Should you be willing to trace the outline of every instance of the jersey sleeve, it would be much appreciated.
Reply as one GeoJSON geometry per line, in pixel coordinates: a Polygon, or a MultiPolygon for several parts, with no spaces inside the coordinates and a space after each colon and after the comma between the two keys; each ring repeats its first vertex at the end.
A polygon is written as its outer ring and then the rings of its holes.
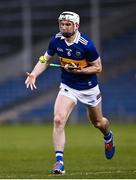
{"type": "Polygon", "coordinates": [[[99,55],[96,49],[96,48],[92,42],[88,44],[90,45],[87,46],[86,56],[86,59],[91,62],[94,61],[99,58],[99,55]]]}
{"type": "Polygon", "coordinates": [[[55,37],[52,37],[51,41],[49,43],[47,51],[48,55],[53,56],[54,55],[56,51],[55,50],[55,45],[54,47],[55,41],[55,37]]]}

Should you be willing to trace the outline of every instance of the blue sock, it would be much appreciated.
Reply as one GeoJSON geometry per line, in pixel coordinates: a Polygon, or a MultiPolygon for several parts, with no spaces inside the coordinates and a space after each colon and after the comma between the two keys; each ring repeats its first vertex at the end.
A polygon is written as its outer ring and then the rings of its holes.
{"type": "Polygon", "coordinates": [[[109,133],[104,136],[104,139],[107,141],[111,139],[112,135],[111,130],[109,133]]]}
{"type": "Polygon", "coordinates": [[[56,153],[56,161],[58,161],[63,164],[64,163],[63,160],[63,151],[58,151],[54,152],[56,153]]]}

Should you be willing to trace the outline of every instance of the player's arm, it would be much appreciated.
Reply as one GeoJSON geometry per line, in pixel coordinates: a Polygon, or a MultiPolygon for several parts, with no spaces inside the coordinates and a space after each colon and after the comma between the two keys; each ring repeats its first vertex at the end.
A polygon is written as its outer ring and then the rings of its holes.
{"type": "Polygon", "coordinates": [[[45,70],[46,70],[52,58],[53,57],[49,55],[48,56],[47,51],[44,55],[39,58],[39,60],[35,66],[31,73],[32,74],[36,77],[37,77],[45,70]]]}
{"type": "Polygon", "coordinates": [[[66,70],[69,72],[77,74],[89,74],[100,73],[102,70],[102,66],[100,57],[95,60],[91,62],[89,62],[89,66],[88,66],[84,68],[78,69],[78,68],[66,70]]]}
{"type": "Polygon", "coordinates": [[[27,88],[29,88],[30,86],[31,90],[32,90],[37,88],[35,84],[37,78],[42,72],[46,70],[52,58],[52,56],[48,55],[47,52],[46,52],[43,57],[42,55],[39,59],[39,60],[35,66],[31,73],[28,73],[27,71],[27,78],[25,82],[27,88]]]}
{"type": "Polygon", "coordinates": [[[80,70],[81,73],[86,74],[92,74],[97,73],[95,74],[101,73],[102,69],[102,65],[100,57],[95,60],[91,62],[89,62],[89,66],[84,68],[80,70]]]}

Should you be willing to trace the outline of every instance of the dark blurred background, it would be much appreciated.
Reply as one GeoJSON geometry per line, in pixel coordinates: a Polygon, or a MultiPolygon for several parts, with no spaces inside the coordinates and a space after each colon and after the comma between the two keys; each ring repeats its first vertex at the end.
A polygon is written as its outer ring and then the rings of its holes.
{"type": "MultiPolygon", "coordinates": [[[[0,0],[0,123],[17,123],[32,122],[37,123],[52,122],[53,116],[53,105],[59,88],[60,76],[60,72],[59,68],[50,68],[39,77],[37,82],[38,90],[31,91],[25,87],[26,71],[31,71],[34,66],[37,62],[40,55],[44,54],[47,48],[51,36],[58,32],[58,26],[57,19],[60,13],[65,10],[74,11],[80,14],[81,20],[81,24],[80,31],[87,34],[94,42],[101,56],[103,65],[103,72],[100,77],[100,86],[103,96],[103,111],[106,116],[110,118],[112,122],[136,122],[136,39],[136,0],[61,0],[0,0]]],[[[70,122],[74,123],[79,122],[87,122],[86,117],[86,109],[80,102],[70,117],[70,122]]],[[[55,57],[54,62],[58,61],[57,57],[55,57]]]]}

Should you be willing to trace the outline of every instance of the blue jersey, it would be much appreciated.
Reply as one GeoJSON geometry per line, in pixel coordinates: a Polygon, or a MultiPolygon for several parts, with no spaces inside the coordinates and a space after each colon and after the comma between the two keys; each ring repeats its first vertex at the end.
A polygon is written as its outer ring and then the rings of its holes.
{"type": "MultiPolygon", "coordinates": [[[[97,52],[95,47],[90,39],[83,34],[79,32],[78,31],[75,39],[73,43],[68,43],[62,35],[63,34],[59,33],[52,37],[52,38],[49,44],[47,52],[50,56],[53,56],[56,52],[59,57],[60,61],[60,63],[63,65],[73,62],[74,63],[79,67],[83,68],[89,66],[89,62],[91,62],[95,60],[99,57],[99,54],[97,52]]],[[[70,87],[78,90],[82,90],[89,89],[96,86],[98,84],[97,80],[97,76],[94,72],[94,74],[84,75],[76,74],[68,72],[62,68],[61,79],[62,82],[70,87]]]]}

